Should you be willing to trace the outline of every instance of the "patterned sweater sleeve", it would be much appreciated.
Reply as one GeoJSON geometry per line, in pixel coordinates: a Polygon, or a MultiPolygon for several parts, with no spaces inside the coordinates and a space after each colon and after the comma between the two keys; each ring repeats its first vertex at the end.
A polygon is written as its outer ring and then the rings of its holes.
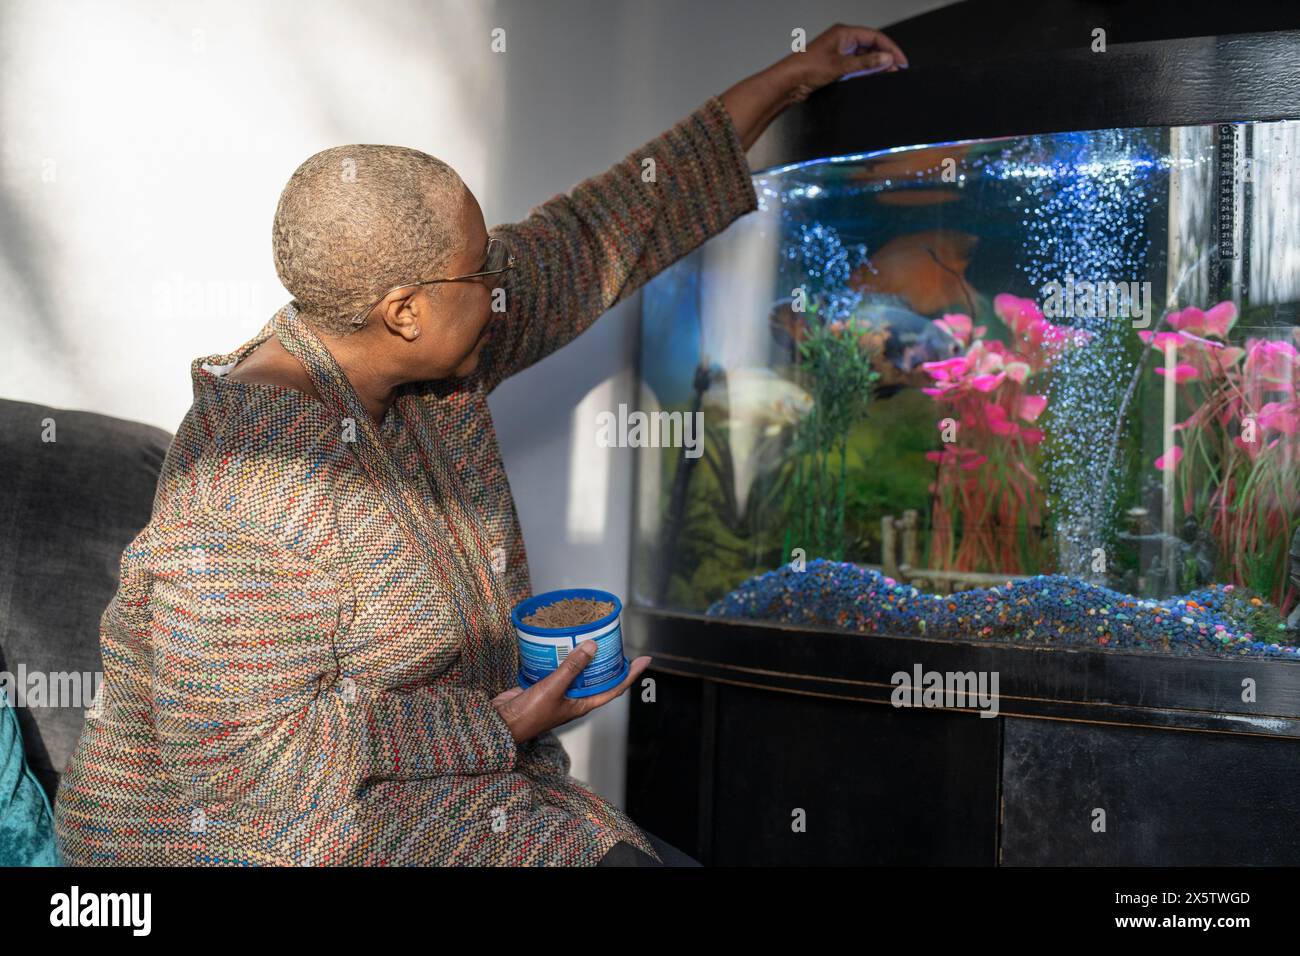
{"type": "Polygon", "coordinates": [[[548,730],[520,745],[519,756],[516,769],[536,778],[564,779],[571,771],[571,759],[560,740],[553,730],[548,730]]]}
{"type": "Polygon", "coordinates": [[[248,523],[204,509],[182,522],[160,526],[147,560],[154,719],[161,759],[168,774],[192,798],[278,808],[338,804],[371,780],[421,778],[513,770],[518,754],[511,732],[483,690],[443,685],[418,686],[400,692],[376,689],[341,672],[333,641],[343,596],[335,578],[248,523]]]}
{"type": "Polygon", "coordinates": [[[486,392],[571,341],[611,307],[744,214],[758,207],[743,146],[728,112],[716,95],[661,135],[632,152],[614,166],[533,209],[523,222],[495,227],[492,232],[505,238],[516,257],[516,267],[506,275],[503,315],[496,317],[498,327],[480,359],[480,371],[486,392]]]}

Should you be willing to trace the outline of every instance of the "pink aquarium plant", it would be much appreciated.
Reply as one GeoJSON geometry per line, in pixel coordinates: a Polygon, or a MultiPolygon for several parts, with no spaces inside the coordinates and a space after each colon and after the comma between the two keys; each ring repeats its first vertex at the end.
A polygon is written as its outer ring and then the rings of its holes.
{"type": "MultiPolygon", "coordinates": [[[[1243,347],[1227,341],[1237,319],[1237,306],[1225,300],[1205,311],[1191,307],[1167,316],[1168,331],[1138,333],[1172,365],[1178,405],[1188,416],[1174,426],[1178,444],[1155,460],[1157,470],[1173,469],[1183,512],[1211,529],[1225,572],[1234,584],[1246,585],[1265,594],[1285,612],[1298,599],[1286,578],[1287,548],[1300,517],[1300,353],[1293,342],[1280,338],[1246,337],[1243,347]]],[[[1168,368],[1157,366],[1154,374],[1169,378],[1168,368]]]]}
{"type": "Polygon", "coordinates": [[[948,570],[1017,573],[1040,569],[1045,560],[1039,541],[1044,515],[1044,496],[1037,474],[1037,461],[1044,434],[1037,424],[1049,404],[1044,390],[1050,367],[1065,351],[1089,341],[1088,333],[1051,324],[1033,301],[1003,294],[994,299],[994,310],[1010,332],[1010,344],[988,338],[986,326],[974,327],[969,316],[953,313],[934,321],[966,347],[964,355],[922,365],[934,382],[922,390],[940,405],[939,427],[945,439],[942,449],[926,454],[938,467],[933,496],[931,565],[948,570]]]}

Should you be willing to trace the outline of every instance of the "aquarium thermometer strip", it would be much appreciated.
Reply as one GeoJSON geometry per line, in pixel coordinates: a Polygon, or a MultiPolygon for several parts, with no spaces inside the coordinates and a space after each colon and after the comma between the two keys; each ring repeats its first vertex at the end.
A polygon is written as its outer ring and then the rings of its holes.
{"type": "MultiPolygon", "coordinates": [[[[1219,157],[1217,191],[1218,209],[1218,256],[1221,261],[1228,261],[1237,258],[1235,237],[1237,205],[1236,201],[1237,179],[1236,163],[1238,130],[1233,124],[1222,124],[1219,128],[1219,157]]],[[[1229,278],[1221,274],[1220,279],[1229,278]]]]}

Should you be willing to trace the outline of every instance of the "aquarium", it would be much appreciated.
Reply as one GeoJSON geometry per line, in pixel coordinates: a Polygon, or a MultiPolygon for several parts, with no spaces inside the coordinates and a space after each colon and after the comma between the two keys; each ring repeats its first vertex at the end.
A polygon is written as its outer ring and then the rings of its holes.
{"type": "Polygon", "coordinates": [[[639,408],[697,422],[700,442],[666,442],[639,450],[633,542],[633,604],[661,611],[895,636],[1159,653],[1296,657],[1300,555],[1300,123],[1284,121],[1097,130],[933,144],[827,157],[754,174],[760,208],[651,281],[643,295],[639,408]]]}

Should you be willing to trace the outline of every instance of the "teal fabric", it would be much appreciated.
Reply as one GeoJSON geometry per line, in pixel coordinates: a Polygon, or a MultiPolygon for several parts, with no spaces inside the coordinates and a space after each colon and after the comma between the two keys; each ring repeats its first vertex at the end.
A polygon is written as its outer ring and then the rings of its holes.
{"type": "Polygon", "coordinates": [[[60,866],[55,840],[51,807],[43,789],[27,766],[22,738],[17,716],[9,706],[6,693],[0,692],[0,866],[60,866]]]}

